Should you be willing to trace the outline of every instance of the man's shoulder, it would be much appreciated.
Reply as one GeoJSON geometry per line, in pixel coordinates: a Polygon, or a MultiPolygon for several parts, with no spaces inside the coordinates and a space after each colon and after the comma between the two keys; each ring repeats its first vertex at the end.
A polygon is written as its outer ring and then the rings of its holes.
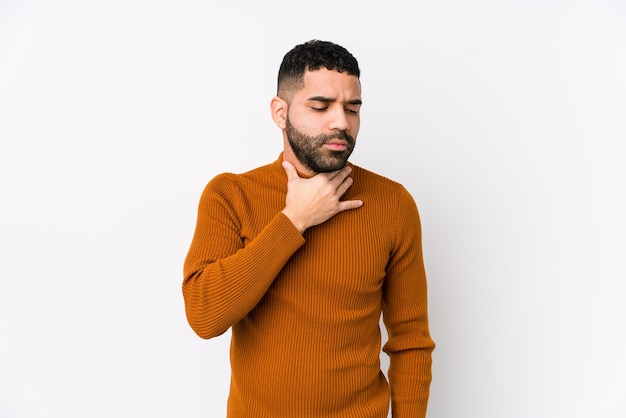
{"type": "Polygon", "coordinates": [[[383,175],[354,164],[350,164],[353,169],[352,176],[355,180],[355,184],[358,181],[364,184],[368,188],[374,188],[382,190],[380,191],[397,192],[401,190],[405,190],[404,186],[399,182],[383,175]]]}
{"type": "Polygon", "coordinates": [[[405,186],[399,182],[390,178],[357,165],[351,164],[353,170],[351,175],[355,179],[352,188],[355,193],[376,198],[376,200],[385,201],[384,204],[397,205],[403,207],[406,205],[414,206],[415,202],[411,194],[405,186]]]}
{"type": "Polygon", "coordinates": [[[225,172],[215,175],[209,182],[208,186],[220,187],[230,187],[245,188],[252,183],[254,183],[267,186],[273,184],[277,184],[277,175],[281,174],[276,169],[276,162],[257,167],[241,173],[225,172]]]}
{"type": "Polygon", "coordinates": [[[276,165],[276,161],[268,164],[263,165],[238,174],[241,178],[248,179],[256,179],[260,177],[266,177],[271,174],[272,171],[274,171],[276,165]]]}

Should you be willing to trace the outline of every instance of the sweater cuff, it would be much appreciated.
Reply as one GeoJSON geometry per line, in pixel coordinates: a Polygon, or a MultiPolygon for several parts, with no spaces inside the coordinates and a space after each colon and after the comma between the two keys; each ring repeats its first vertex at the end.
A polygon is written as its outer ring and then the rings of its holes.
{"type": "Polygon", "coordinates": [[[288,217],[281,212],[279,212],[276,216],[269,224],[273,224],[271,230],[271,235],[275,234],[274,238],[278,240],[283,241],[291,247],[292,246],[299,248],[306,242],[303,236],[288,217]]]}

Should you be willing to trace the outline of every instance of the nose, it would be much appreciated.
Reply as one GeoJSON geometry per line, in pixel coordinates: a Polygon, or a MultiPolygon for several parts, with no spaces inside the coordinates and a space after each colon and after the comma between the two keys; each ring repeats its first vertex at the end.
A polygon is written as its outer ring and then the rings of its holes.
{"type": "Polygon", "coordinates": [[[331,113],[331,118],[329,124],[329,129],[332,130],[348,131],[350,127],[350,123],[344,110],[342,106],[336,106],[331,113]]]}

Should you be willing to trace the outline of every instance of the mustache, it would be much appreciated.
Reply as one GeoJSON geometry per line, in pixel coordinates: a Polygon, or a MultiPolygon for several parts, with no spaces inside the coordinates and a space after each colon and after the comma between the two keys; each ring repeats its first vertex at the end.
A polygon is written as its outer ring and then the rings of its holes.
{"type": "Polygon", "coordinates": [[[347,145],[353,146],[355,142],[354,138],[345,131],[337,130],[330,134],[325,134],[317,136],[316,139],[317,145],[321,145],[335,139],[345,140],[349,144],[347,145]]]}

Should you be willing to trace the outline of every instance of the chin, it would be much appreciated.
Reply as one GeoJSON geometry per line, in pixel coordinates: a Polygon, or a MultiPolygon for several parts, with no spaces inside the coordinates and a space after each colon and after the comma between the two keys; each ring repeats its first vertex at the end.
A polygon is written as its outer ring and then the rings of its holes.
{"type": "Polygon", "coordinates": [[[313,167],[308,167],[311,169],[316,172],[331,172],[339,170],[345,167],[347,163],[347,159],[340,159],[342,160],[331,162],[333,163],[319,164],[312,164],[313,167]]]}

